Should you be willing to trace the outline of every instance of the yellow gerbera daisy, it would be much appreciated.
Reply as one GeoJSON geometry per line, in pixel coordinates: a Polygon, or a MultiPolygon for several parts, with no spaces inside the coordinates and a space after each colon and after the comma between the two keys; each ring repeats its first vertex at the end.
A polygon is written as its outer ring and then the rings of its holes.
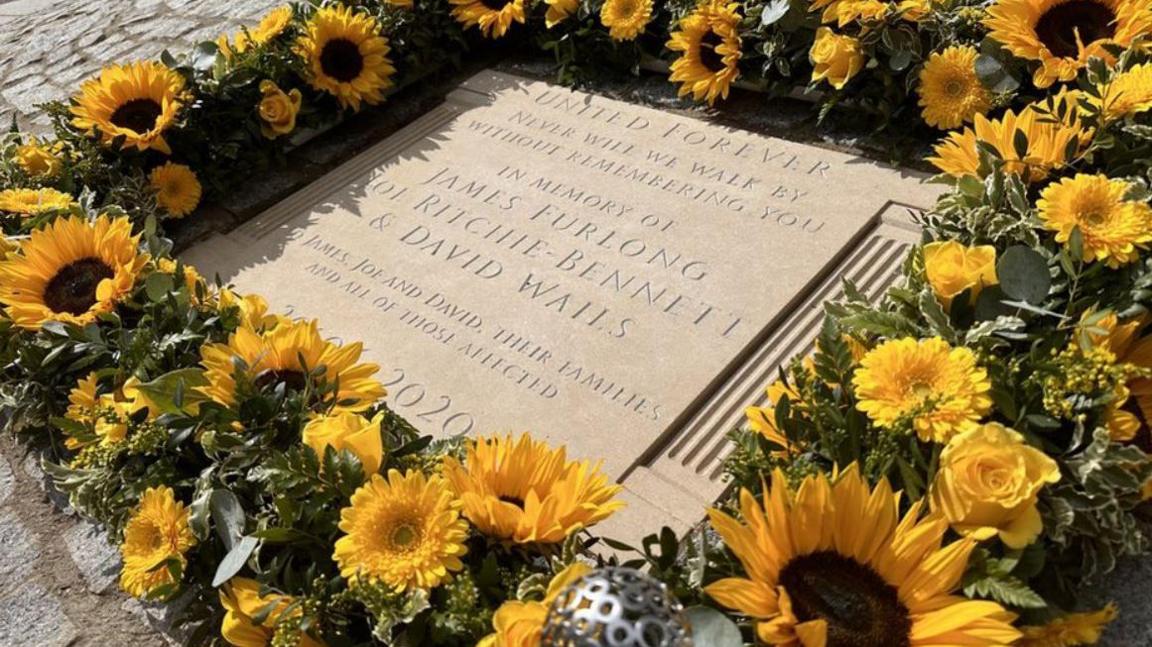
{"type": "Polygon", "coordinates": [[[459,502],[441,476],[426,477],[422,472],[412,470],[404,474],[390,469],[387,479],[376,473],[352,495],[349,507],[342,509],[339,529],[346,534],[336,542],[333,556],[343,576],[351,580],[362,578],[372,581],[380,581],[398,591],[415,588],[430,589],[447,579],[450,573],[463,569],[461,558],[467,551],[465,544],[468,533],[468,523],[460,518],[459,502]]]}
{"type": "Polygon", "coordinates": [[[197,542],[188,524],[189,512],[181,502],[176,501],[172,489],[165,486],[147,489],[125,527],[124,540],[120,548],[123,564],[120,579],[121,588],[135,597],[145,597],[151,595],[161,587],[177,583],[171,571],[165,564],[171,561],[178,562],[182,570],[187,563],[185,553],[197,542]]]}
{"type": "Polygon", "coordinates": [[[1108,50],[1108,46],[1128,47],[1137,39],[1152,32],[1152,5],[1145,0],[997,0],[988,10],[984,23],[992,39],[997,41],[1017,57],[1039,62],[1040,66],[1034,72],[1033,83],[1042,89],[1058,82],[1072,81],[1092,57],[1099,57],[1111,63],[1116,59],[1108,50]]]}
{"type": "Polygon", "coordinates": [[[56,321],[84,325],[94,322],[100,314],[111,312],[120,301],[131,294],[137,278],[149,259],[148,255],[137,252],[139,236],[131,236],[131,222],[126,218],[113,219],[102,215],[91,223],[81,216],[57,219],[44,228],[33,232],[21,245],[19,253],[13,253],[0,262],[0,301],[15,324],[26,329],[39,329],[45,322],[56,321]]]}
{"type": "Polygon", "coordinates": [[[71,195],[51,188],[41,188],[39,189],[7,189],[0,191],[0,211],[29,215],[37,215],[51,211],[68,209],[76,204],[71,195]]]}
{"type": "Polygon", "coordinates": [[[973,46],[952,46],[931,55],[919,75],[919,104],[922,108],[922,116],[927,124],[942,129],[952,129],[972,120],[975,115],[987,113],[992,104],[992,96],[980,81],[975,72],[975,63],[978,53],[973,46]]]}
{"type": "Polygon", "coordinates": [[[1079,228],[1083,241],[1083,258],[1086,262],[1100,261],[1113,268],[1133,262],[1152,239],[1152,209],[1146,203],[1124,200],[1129,187],[1127,182],[1100,174],[1078,174],[1071,178],[1065,178],[1046,187],[1037,203],[1038,215],[1046,228],[1056,232],[1056,241],[1067,244],[1074,229],[1079,228]]]}
{"type": "Polygon", "coordinates": [[[449,0],[453,6],[452,16],[467,28],[478,27],[485,36],[491,38],[498,38],[503,37],[514,22],[524,24],[526,17],[524,0],[449,0]]]}
{"type": "Polygon", "coordinates": [[[1144,63],[1133,67],[1116,75],[1109,83],[1099,88],[1100,100],[1093,98],[1094,102],[1098,101],[1104,121],[1112,121],[1144,112],[1152,109],[1152,63],[1144,63]]]}
{"type": "Polygon", "coordinates": [[[168,162],[163,165],[157,167],[152,170],[149,177],[151,186],[156,193],[157,202],[172,218],[181,218],[192,212],[200,202],[202,187],[194,171],[186,165],[168,162]]]}
{"type": "Polygon", "coordinates": [[[60,154],[63,145],[59,142],[49,144],[33,137],[25,143],[17,146],[15,153],[15,159],[20,166],[29,176],[45,178],[55,177],[60,171],[63,163],[60,154]]]}
{"type": "Polygon", "coordinates": [[[384,387],[372,377],[380,368],[375,364],[358,362],[363,347],[360,342],[339,346],[322,339],[316,322],[280,320],[272,329],[259,331],[246,326],[238,328],[225,343],[209,344],[200,349],[208,385],[199,388],[209,398],[226,406],[237,404],[238,391],[245,393],[282,385],[289,389],[300,391],[308,388],[310,380],[314,380],[313,391],[322,393],[320,404],[334,413],[345,411],[359,412],[369,408],[386,393],[384,387]],[[322,376],[309,375],[321,367],[325,368],[322,376]]]}
{"type": "MultiPolygon", "coordinates": [[[[1092,341],[1095,346],[1108,352],[1114,364],[1126,364],[1145,371],[1152,369],[1152,335],[1148,334],[1148,326],[1152,320],[1146,315],[1121,323],[1116,313],[1109,313],[1088,325],[1081,324],[1078,331],[1092,341]]],[[[1104,416],[1112,439],[1118,442],[1128,442],[1134,440],[1147,426],[1152,417],[1152,377],[1135,376],[1120,385],[1115,398],[1106,408],[1104,416]]],[[[1095,313],[1086,312],[1082,319],[1090,321],[1095,313]]]]}
{"type": "Polygon", "coordinates": [[[390,49],[388,40],[380,34],[380,24],[371,15],[355,11],[348,7],[336,5],[319,9],[308,21],[305,34],[298,40],[298,52],[306,60],[309,81],[313,88],[333,95],[344,108],[360,109],[362,101],[374,106],[383,100],[382,91],[393,85],[391,78],[395,70],[388,56],[390,49]]]}
{"type": "Polygon", "coordinates": [[[1014,647],[1076,647],[1082,645],[1094,645],[1099,642],[1107,625],[1115,619],[1118,614],[1118,610],[1115,604],[1111,603],[1094,612],[1071,613],[1058,617],[1042,626],[1026,626],[1021,628],[1023,636],[1014,647]]]}
{"type": "Polygon", "coordinates": [[[976,422],[990,411],[992,404],[990,394],[991,384],[985,369],[978,366],[973,351],[963,347],[954,348],[940,338],[925,339],[903,338],[884,342],[865,355],[853,376],[853,383],[858,400],[857,409],[867,414],[871,420],[881,427],[892,428],[909,421],[921,440],[943,443],[958,433],[975,427],[976,422]]]}
{"type": "Polygon", "coordinates": [[[172,153],[163,136],[163,132],[175,124],[183,103],[184,77],[158,62],[136,62],[124,66],[112,65],[104,68],[98,77],[84,82],[71,110],[75,127],[90,134],[98,133],[105,144],[111,144],[118,138],[123,138],[122,148],[153,149],[168,154],[172,153]]]}
{"type": "Polygon", "coordinates": [[[567,461],[565,448],[552,450],[544,443],[533,440],[529,434],[523,434],[518,440],[510,436],[478,439],[469,444],[464,465],[450,456],[444,460],[444,473],[462,502],[464,515],[483,533],[492,537],[519,543],[558,543],[580,530],[602,521],[624,505],[613,498],[622,488],[610,482],[600,470],[600,465],[584,461],[567,461]]]}
{"type": "Polygon", "coordinates": [[[727,98],[731,84],[739,75],[738,63],[741,57],[741,42],[738,29],[741,18],[738,3],[728,3],[723,0],[708,0],[698,5],[694,11],[680,20],[676,31],[672,32],[667,48],[681,53],[678,59],[672,63],[670,81],[682,83],[679,92],[680,97],[691,93],[696,100],[705,100],[711,105],[718,97],[727,98]]]}
{"type": "Polygon", "coordinates": [[[1116,268],[1136,260],[1152,239],[1152,207],[1140,201],[1123,199],[1129,188],[1124,180],[1113,180],[1106,175],[1080,174],[1047,185],[1035,205],[1045,228],[1055,231],[1057,242],[1067,243],[1074,229],[1079,228],[1083,237],[1085,261],[1101,261],[1109,267],[1116,268]]]}
{"type": "Polygon", "coordinates": [[[541,644],[542,634],[549,610],[554,601],[570,586],[592,571],[591,567],[577,561],[566,568],[552,578],[541,601],[530,601],[510,600],[502,604],[493,615],[493,627],[496,631],[478,642],[477,647],[537,647],[541,644]]]}
{"type": "Polygon", "coordinates": [[[953,132],[935,147],[935,156],[927,159],[945,173],[954,177],[979,176],[978,141],[991,145],[1003,161],[1006,172],[1018,174],[1027,182],[1036,182],[1043,179],[1054,169],[1070,161],[1066,156],[1070,151],[1075,155],[1092,135],[1092,131],[1085,129],[1079,124],[1077,94],[1070,92],[1058,96],[1042,105],[1035,104],[1022,109],[1018,115],[1010,109],[999,119],[990,119],[980,114],[974,116],[974,129],[966,126],[962,132],[953,132]],[[1027,149],[1023,157],[1018,154],[1015,147],[1018,132],[1027,138],[1027,149]],[[1062,122],[1054,119],[1052,106],[1064,105],[1067,118],[1062,122]]]}
{"type": "MultiPolygon", "coordinates": [[[[249,578],[233,577],[221,588],[219,594],[220,603],[226,612],[221,625],[221,635],[232,647],[266,647],[273,644],[277,626],[281,621],[302,616],[302,611],[298,605],[285,619],[284,610],[295,601],[294,597],[270,592],[260,596],[261,584],[249,578]]],[[[296,632],[297,647],[324,647],[325,643],[310,636],[304,632],[296,632]]]]}
{"type": "Polygon", "coordinates": [[[616,41],[633,41],[644,31],[651,19],[653,8],[653,0],[606,0],[601,9],[600,16],[602,24],[609,29],[609,36],[616,41]]]}
{"type": "Polygon", "coordinates": [[[960,585],[974,542],[965,540],[942,544],[949,523],[935,514],[921,518],[922,500],[913,504],[902,520],[899,516],[899,498],[884,479],[872,490],[854,465],[832,480],[823,475],[808,476],[793,493],[783,472],[776,471],[762,505],[747,489],[740,492],[741,522],[717,509],[709,510],[711,524],[743,566],[746,577],[727,577],[705,587],[705,592],[722,605],[753,618],[758,639],[770,645],[902,645],[910,647],[949,645],[1010,645],[1021,634],[1011,625],[1015,617],[995,602],[967,599],[954,593],[960,585]]]}

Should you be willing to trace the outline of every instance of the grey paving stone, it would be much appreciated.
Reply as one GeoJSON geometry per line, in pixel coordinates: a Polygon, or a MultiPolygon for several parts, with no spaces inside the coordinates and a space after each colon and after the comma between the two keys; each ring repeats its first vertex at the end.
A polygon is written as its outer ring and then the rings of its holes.
{"type": "Polygon", "coordinates": [[[26,581],[11,593],[0,598],[0,646],[9,647],[27,646],[46,647],[67,647],[79,638],[80,634],[73,622],[66,616],[59,599],[40,584],[26,581]]]}
{"type": "Polygon", "coordinates": [[[111,589],[118,579],[120,564],[120,557],[116,548],[107,541],[105,531],[101,528],[88,522],[79,522],[63,535],[68,551],[88,586],[88,590],[94,593],[102,593],[111,589]]]}
{"type": "MultiPolygon", "coordinates": [[[[14,477],[10,463],[6,457],[0,455],[0,506],[10,497],[15,484],[14,477]]],[[[3,123],[7,117],[4,113],[0,113],[0,123],[3,123]]]]}
{"type": "Polygon", "coordinates": [[[7,510],[0,513],[0,592],[8,589],[29,577],[35,569],[38,552],[34,537],[16,514],[7,510]]]}

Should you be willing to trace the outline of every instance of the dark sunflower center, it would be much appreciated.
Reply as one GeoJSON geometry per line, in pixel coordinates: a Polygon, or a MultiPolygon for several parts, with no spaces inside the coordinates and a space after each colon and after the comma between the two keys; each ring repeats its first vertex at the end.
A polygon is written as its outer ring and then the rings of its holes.
{"type": "Polygon", "coordinates": [[[44,302],[53,312],[77,315],[85,313],[96,301],[96,290],[101,280],[114,277],[114,271],[102,260],[95,258],[84,258],[71,263],[61,268],[46,286],[43,297],[44,302]]]}
{"type": "Polygon", "coordinates": [[[359,76],[364,66],[364,60],[356,44],[343,38],[331,40],[325,44],[320,56],[321,67],[325,74],[341,82],[351,82],[359,76]]]}
{"type": "Polygon", "coordinates": [[[520,498],[510,495],[503,495],[499,497],[500,501],[512,504],[522,509],[524,508],[524,500],[520,498]]]}
{"type": "Polygon", "coordinates": [[[723,44],[723,39],[714,31],[710,30],[701,38],[699,49],[699,57],[702,65],[714,73],[724,70],[726,66],[723,60],[723,56],[716,51],[717,47],[723,44]]]}
{"type": "Polygon", "coordinates": [[[1038,39],[1046,46],[1053,55],[1060,57],[1076,57],[1079,53],[1077,34],[1080,42],[1086,45],[1098,40],[1112,38],[1115,33],[1115,24],[1116,16],[1110,7],[1094,0],[1071,0],[1048,9],[1039,19],[1035,28],[1038,39]]]}
{"type": "Polygon", "coordinates": [[[835,552],[821,551],[792,559],[781,571],[779,581],[791,598],[794,612],[800,622],[822,619],[827,622],[827,647],[908,647],[911,624],[907,610],[899,601],[896,590],[870,568],[835,552]]]}
{"type": "Polygon", "coordinates": [[[270,369],[262,372],[258,375],[254,382],[255,386],[260,389],[263,389],[280,383],[284,383],[288,389],[299,391],[303,390],[306,385],[306,378],[304,374],[298,370],[284,369],[275,370],[270,369]]]}
{"type": "Polygon", "coordinates": [[[501,11],[509,4],[508,0],[480,0],[483,5],[487,8],[494,11],[501,11]]]}
{"type": "Polygon", "coordinates": [[[137,133],[146,133],[154,128],[157,120],[162,113],[162,106],[152,99],[142,98],[128,101],[116,109],[111,116],[110,120],[114,125],[131,130],[137,133]]]}

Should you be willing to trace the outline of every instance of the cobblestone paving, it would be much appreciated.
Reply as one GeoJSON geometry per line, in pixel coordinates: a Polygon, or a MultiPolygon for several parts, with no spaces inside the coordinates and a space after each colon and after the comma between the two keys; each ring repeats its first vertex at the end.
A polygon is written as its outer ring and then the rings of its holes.
{"type": "MultiPolygon", "coordinates": [[[[123,645],[146,647],[169,645],[179,639],[165,624],[163,612],[127,598],[117,590],[118,554],[98,529],[80,520],[44,487],[44,478],[34,457],[26,457],[10,438],[0,438],[0,647],[57,647],[123,645]]],[[[72,95],[82,80],[93,75],[106,63],[156,57],[165,48],[177,52],[245,23],[251,24],[279,1],[273,0],[0,0],[0,127],[6,128],[14,117],[21,128],[44,132],[49,124],[36,104],[72,95]]]]}
{"type": "Polygon", "coordinates": [[[71,96],[82,80],[98,72],[103,64],[156,57],[165,47],[176,53],[197,42],[213,39],[222,31],[233,31],[242,23],[253,23],[268,9],[281,2],[272,0],[0,0],[0,127],[6,128],[14,116],[22,128],[40,131],[47,130],[47,119],[36,107],[39,103],[71,96]]]}

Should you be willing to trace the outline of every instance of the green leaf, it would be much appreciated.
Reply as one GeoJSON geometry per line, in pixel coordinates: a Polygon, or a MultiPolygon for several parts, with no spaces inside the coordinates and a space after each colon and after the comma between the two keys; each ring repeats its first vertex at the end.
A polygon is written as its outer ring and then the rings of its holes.
{"type": "Polygon", "coordinates": [[[769,0],[764,3],[760,17],[760,22],[761,26],[766,27],[775,23],[781,19],[787,14],[790,7],[790,0],[769,0]]]}
{"type": "Polygon", "coordinates": [[[259,543],[257,538],[250,536],[245,536],[227,553],[218,566],[212,582],[212,587],[219,587],[229,580],[241,570],[259,543]]]}
{"type": "Polygon", "coordinates": [[[232,550],[236,542],[243,534],[246,521],[246,514],[238,499],[231,491],[224,489],[218,489],[213,491],[210,498],[210,510],[212,519],[215,523],[216,531],[224,545],[226,550],[232,550]]]}
{"type": "Polygon", "coordinates": [[[997,263],[997,275],[1002,290],[1011,299],[1034,304],[1042,303],[1047,296],[1051,287],[1051,279],[1046,260],[1039,253],[1024,245],[1016,245],[1004,251],[997,263]]]}
{"type": "Polygon", "coordinates": [[[174,286],[172,276],[159,272],[154,272],[147,277],[145,284],[145,292],[151,302],[160,302],[164,300],[167,294],[173,290],[174,286]]]}
{"type": "Polygon", "coordinates": [[[723,613],[713,608],[702,606],[695,606],[685,609],[684,613],[692,632],[693,644],[711,647],[742,647],[744,643],[739,629],[736,624],[723,613]]]}
{"type": "Polygon", "coordinates": [[[153,380],[139,385],[139,389],[160,411],[153,411],[154,414],[180,414],[193,403],[207,399],[192,387],[206,386],[207,382],[202,371],[196,368],[187,368],[173,371],[165,374],[153,380]],[[182,395],[182,405],[176,405],[175,398],[178,390],[177,385],[183,383],[179,391],[182,395]]]}

